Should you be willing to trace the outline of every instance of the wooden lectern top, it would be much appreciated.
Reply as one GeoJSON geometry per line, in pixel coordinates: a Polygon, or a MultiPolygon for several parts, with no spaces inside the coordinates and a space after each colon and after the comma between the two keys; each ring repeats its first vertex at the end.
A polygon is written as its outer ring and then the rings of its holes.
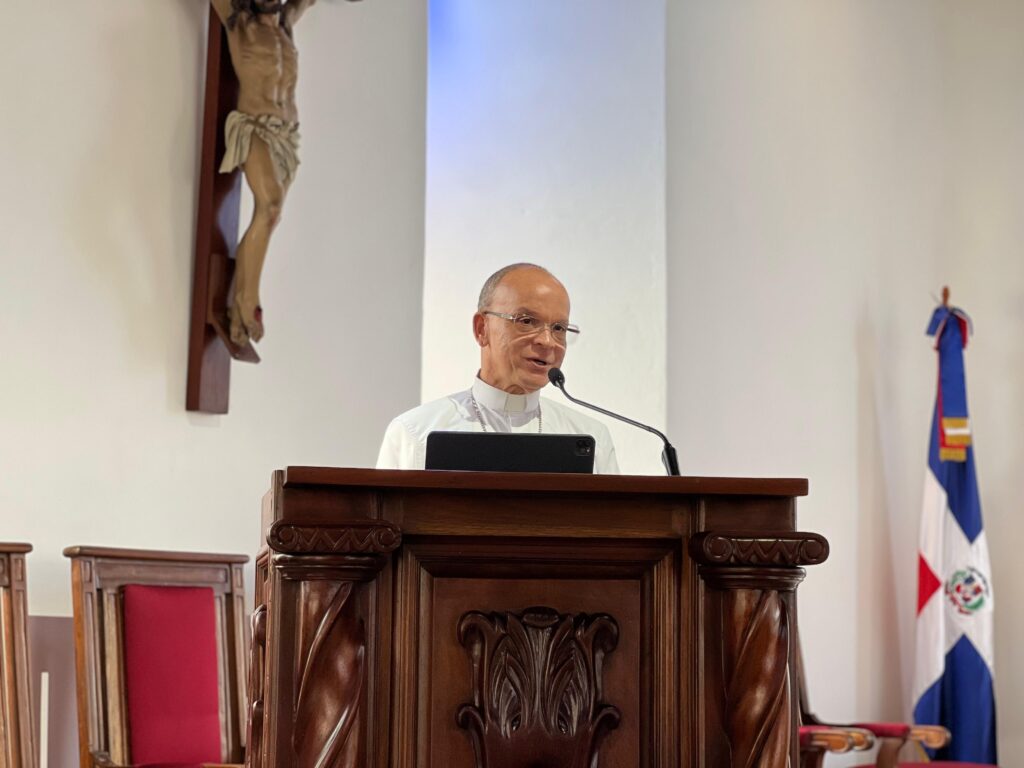
{"type": "Polygon", "coordinates": [[[392,470],[292,466],[284,469],[284,487],[309,485],[386,488],[392,487],[455,490],[499,490],[578,493],[582,492],[611,493],[763,496],[807,496],[809,482],[804,478],[671,477],[639,475],[585,475],[579,474],[392,470]]]}

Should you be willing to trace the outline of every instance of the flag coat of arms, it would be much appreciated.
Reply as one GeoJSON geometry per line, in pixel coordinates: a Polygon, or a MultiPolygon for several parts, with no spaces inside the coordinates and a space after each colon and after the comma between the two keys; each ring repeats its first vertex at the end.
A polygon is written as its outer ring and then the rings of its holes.
{"type": "Polygon", "coordinates": [[[983,528],[966,394],[963,353],[971,330],[970,320],[962,310],[944,305],[936,309],[926,332],[935,337],[938,356],[938,384],[931,431],[920,533],[915,669],[913,698],[915,723],[943,725],[951,731],[952,740],[937,756],[943,759],[996,764],[996,743],[994,691],[993,616],[994,601],[986,536],[983,528]]]}

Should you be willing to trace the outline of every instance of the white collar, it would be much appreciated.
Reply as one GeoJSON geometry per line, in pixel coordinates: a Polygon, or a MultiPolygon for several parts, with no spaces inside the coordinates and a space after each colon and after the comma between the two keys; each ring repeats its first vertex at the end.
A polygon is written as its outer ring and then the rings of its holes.
{"type": "Polygon", "coordinates": [[[526,394],[514,394],[506,392],[487,383],[477,376],[474,380],[471,390],[472,395],[478,404],[492,410],[512,413],[531,412],[539,409],[540,391],[536,391],[526,394]]]}

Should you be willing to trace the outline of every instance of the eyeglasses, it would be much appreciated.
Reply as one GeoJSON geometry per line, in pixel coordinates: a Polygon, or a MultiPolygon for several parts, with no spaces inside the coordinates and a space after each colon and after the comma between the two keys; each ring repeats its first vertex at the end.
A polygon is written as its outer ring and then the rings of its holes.
{"type": "Polygon", "coordinates": [[[573,341],[579,336],[580,330],[577,326],[564,322],[558,321],[546,323],[526,313],[511,314],[484,310],[481,314],[494,316],[511,322],[515,332],[522,336],[541,334],[546,330],[550,331],[552,339],[559,345],[563,346],[573,341]]]}

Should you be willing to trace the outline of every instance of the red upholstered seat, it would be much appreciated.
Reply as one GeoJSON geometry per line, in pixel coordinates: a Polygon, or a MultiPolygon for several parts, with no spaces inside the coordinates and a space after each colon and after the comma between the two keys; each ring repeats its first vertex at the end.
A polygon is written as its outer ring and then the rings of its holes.
{"type": "Polygon", "coordinates": [[[863,728],[870,731],[878,738],[896,738],[905,739],[909,736],[911,729],[910,724],[899,722],[869,722],[865,723],[855,723],[854,727],[863,728]]]}
{"type": "Polygon", "coordinates": [[[124,663],[131,764],[167,768],[192,768],[203,763],[221,762],[221,730],[219,717],[216,619],[213,590],[207,587],[183,587],[127,585],[123,588],[124,610],[124,663]]]}

